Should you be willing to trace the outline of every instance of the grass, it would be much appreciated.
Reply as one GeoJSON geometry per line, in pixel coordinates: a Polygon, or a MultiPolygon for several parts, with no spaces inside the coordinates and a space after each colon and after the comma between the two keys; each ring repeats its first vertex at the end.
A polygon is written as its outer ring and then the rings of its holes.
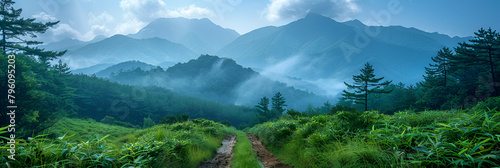
{"type": "Polygon", "coordinates": [[[50,128],[45,132],[49,133],[48,138],[57,139],[55,138],[74,135],[67,141],[71,142],[81,142],[89,140],[93,136],[97,134],[102,135],[108,135],[110,136],[106,139],[108,143],[113,144],[120,146],[121,144],[129,142],[133,142],[136,137],[132,137],[135,136],[132,133],[139,129],[130,128],[119,126],[111,125],[98,122],[92,119],[65,118],[62,118],[50,128]]]}
{"type": "Polygon", "coordinates": [[[452,110],[448,111],[400,112],[393,115],[382,115],[375,111],[352,114],[342,112],[332,115],[323,115],[311,117],[300,117],[296,118],[284,117],[277,121],[260,124],[248,129],[252,133],[258,135],[266,145],[268,149],[285,162],[293,167],[500,167],[500,112],[493,110],[465,111],[452,110]]]}
{"type": "MultiPolygon", "coordinates": [[[[220,145],[223,137],[227,134],[235,131],[235,127],[229,127],[209,120],[199,119],[190,120],[182,123],[156,125],[150,128],[133,130],[116,126],[102,125],[91,120],[69,119],[64,119],[56,127],[58,128],[66,122],[70,122],[80,126],[82,128],[73,127],[69,125],[65,132],[58,132],[61,134],[67,134],[73,131],[84,131],[97,125],[106,128],[95,133],[110,133],[109,135],[93,134],[86,140],[80,140],[88,136],[84,134],[51,138],[49,134],[38,135],[26,141],[18,139],[16,143],[16,160],[10,160],[6,158],[8,151],[4,150],[0,151],[0,165],[4,167],[9,164],[12,167],[38,167],[42,168],[55,167],[75,167],[79,168],[94,167],[108,167],[112,168],[123,167],[196,167],[202,161],[211,159],[220,145]],[[119,144],[121,138],[115,138],[115,146],[108,143],[112,131],[122,131],[115,135],[124,135],[128,142],[119,144]],[[124,130],[135,132],[126,134],[124,130]],[[77,137],[79,140],[72,139],[77,137]]],[[[2,149],[8,146],[6,144],[0,144],[2,149]]]]}
{"type": "Polygon", "coordinates": [[[241,131],[237,131],[236,133],[237,137],[237,139],[236,137],[237,142],[234,148],[234,154],[233,159],[231,163],[231,167],[240,168],[253,168],[260,167],[257,157],[255,153],[252,148],[251,142],[250,141],[245,133],[241,131]]]}

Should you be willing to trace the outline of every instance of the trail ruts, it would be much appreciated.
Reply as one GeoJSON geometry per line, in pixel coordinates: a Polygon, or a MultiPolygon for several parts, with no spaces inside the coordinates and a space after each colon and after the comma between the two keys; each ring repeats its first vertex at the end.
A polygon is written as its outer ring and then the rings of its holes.
{"type": "Polygon", "coordinates": [[[258,137],[258,136],[248,133],[247,134],[247,135],[251,141],[253,150],[254,150],[259,158],[260,162],[261,161],[265,168],[292,168],[292,167],[284,163],[279,159],[274,156],[273,154],[268,151],[267,150],[258,137]]]}
{"type": "Polygon", "coordinates": [[[236,134],[232,134],[230,135],[226,135],[222,143],[224,145],[218,149],[217,153],[213,159],[212,160],[200,163],[199,168],[230,168],[230,164],[232,160],[234,154],[233,150],[236,143],[236,134]]]}

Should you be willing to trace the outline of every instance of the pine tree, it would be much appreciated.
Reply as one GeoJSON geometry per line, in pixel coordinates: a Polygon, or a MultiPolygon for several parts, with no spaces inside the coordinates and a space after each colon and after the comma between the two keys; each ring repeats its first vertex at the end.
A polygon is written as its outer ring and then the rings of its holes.
{"type": "Polygon", "coordinates": [[[468,41],[471,43],[459,43],[459,47],[455,48],[456,56],[453,56],[452,59],[454,64],[460,66],[481,66],[488,67],[490,75],[492,79],[493,87],[493,96],[499,96],[499,91],[497,87],[497,71],[497,65],[500,60],[500,34],[490,28],[487,31],[482,28],[473,34],[475,34],[475,38],[468,41]]]}
{"type": "Polygon", "coordinates": [[[254,107],[256,107],[258,112],[262,115],[268,117],[269,111],[268,104],[269,106],[269,99],[266,97],[262,97],[264,98],[261,98],[260,102],[254,107]]]}
{"type": "Polygon", "coordinates": [[[66,65],[68,64],[61,62],[63,61],[59,59],[58,64],[54,65],[53,67],[60,76],[66,76],[70,74],[71,73],[70,68],[66,65]]]}
{"type": "Polygon", "coordinates": [[[49,22],[45,23],[35,22],[35,19],[31,18],[26,19],[20,17],[23,9],[15,9],[11,6],[15,3],[11,0],[0,0],[0,29],[1,37],[0,46],[3,51],[3,55],[7,55],[7,52],[14,53],[20,51],[27,55],[32,55],[39,56],[39,58],[42,62],[46,62],[55,58],[63,55],[66,51],[61,52],[45,51],[36,47],[31,47],[29,46],[41,44],[43,43],[38,41],[29,40],[37,37],[36,33],[44,33],[48,28],[53,26],[59,23],[59,21],[55,22],[49,22]]]}
{"type": "Polygon", "coordinates": [[[440,50],[436,56],[431,58],[432,60],[435,64],[429,64],[430,67],[425,67],[425,72],[428,76],[423,76],[426,82],[426,87],[430,87],[438,85],[445,87],[447,86],[447,82],[449,79],[449,73],[450,59],[453,55],[451,50],[447,47],[445,47],[440,50]]]}
{"type": "Polygon", "coordinates": [[[362,74],[358,75],[353,75],[354,84],[350,85],[345,82],[344,83],[348,88],[350,90],[354,90],[354,92],[349,92],[344,89],[342,95],[345,99],[354,100],[356,104],[361,104],[365,106],[365,111],[369,110],[368,109],[368,103],[369,95],[373,93],[389,93],[393,90],[384,89],[380,89],[384,86],[388,85],[393,81],[386,81],[379,83],[384,77],[379,78],[375,78],[374,70],[372,66],[368,63],[366,63],[364,68],[360,70],[362,74]]]}
{"type": "Polygon", "coordinates": [[[286,103],[285,99],[281,93],[279,92],[272,97],[272,110],[275,115],[279,116],[285,111],[284,107],[288,105],[284,104],[286,103]]]}

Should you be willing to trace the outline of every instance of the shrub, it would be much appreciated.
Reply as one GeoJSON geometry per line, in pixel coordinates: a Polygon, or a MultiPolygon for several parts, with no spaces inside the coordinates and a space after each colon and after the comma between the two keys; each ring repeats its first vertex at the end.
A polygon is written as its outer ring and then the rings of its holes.
{"type": "Polygon", "coordinates": [[[152,119],[148,117],[149,118],[144,118],[143,123],[143,128],[148,128],[154,126],[156,124],[152,119]]]}
{"type": "Polygon", "coordinates": [[[483,101],[479,102],[476,106],[471,109],[474,111],[486,111],[493,110],[493,109],[500,110],[500,109],[498,109],[498,106],[500,106],[500,97],[490,97],[483,101]]]}
{"type": "Polygon", "coordinates": [[[117,120],[113,117],[109,116],[105,116],[104,118],[99,121],[102,123],[103,123],[112,125],[114,121],[115,121],[117,120]]]}
{"type": "Polygon", "coordinates": [[[353,107],[345,106],[341,105],[337,105],[337,106],[331,108],[328,114],[332,115],[337,113],[340,112],[344,111],[345,112],[352,112],[356,113],[359,112],[357,108],[353,107]]]}

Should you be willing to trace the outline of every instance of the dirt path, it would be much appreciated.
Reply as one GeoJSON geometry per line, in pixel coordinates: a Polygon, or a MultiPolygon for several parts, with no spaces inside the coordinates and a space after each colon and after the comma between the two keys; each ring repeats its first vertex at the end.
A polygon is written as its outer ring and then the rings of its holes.
{"type": "Polygon", "coordinates": [[[267,150],[258,137],[258,136],[248,133],[247,134],[247,135],[251,141],[253,150],[254,150],[259,158],[260,162],[261,161],[265,168],[292,168],[292,167],[284,163],[279,159],[275,157],[274,156],[273,154],[268,151],[267,150]]]}
{"type": "Polygon", "coordinates": [[[223,145],[218,150],[216,155],[213,159],[209,161],[203,162],[199,165],[199,168],[230,168],[230,164],[234,155],[233,150],[236,143],[236,134],[232,134],[230,135],[226,135],[222,143],[223,145]]]}

